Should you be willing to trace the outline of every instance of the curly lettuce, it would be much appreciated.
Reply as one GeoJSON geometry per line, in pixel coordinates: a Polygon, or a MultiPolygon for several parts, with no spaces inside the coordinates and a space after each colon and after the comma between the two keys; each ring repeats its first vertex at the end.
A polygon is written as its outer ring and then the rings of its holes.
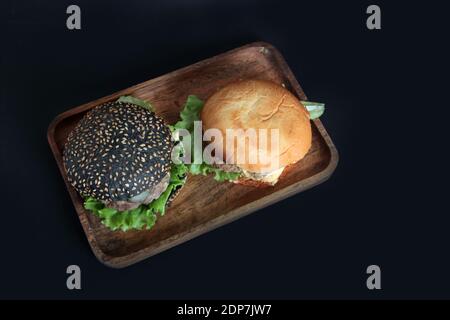
{"type": "Polygon", "coordinates": [[[101,221],[104,225],[112,230],[118,230],[127,231],[131,229],[151,229],[154,225],[157,219],[157,214],[164,215],[170,195],[178,188],[185,184],[187,169],[183,163],[178,165],[172,165],[170,173],[170,180],[167,189],[156,199],[147,205],[142,204],[138,208],[130,210],[122,211],[112,208],[106,207],[102,202],[91,197],[86,198],[84,204],[84,208],[90,211],[95,215],[99,217],[101,221]]]}
{"type": "Polygon", "coordinates": [[[325,105],[326,104],[322,103],[307,101],[301,101],[301,102],[305,107],[309,113],[311,121],[312,120],[319,118],[324,112],[325,110],[325,105]]]}
{"type": "Polygon", "coordinates": [[[116,101],[118,102],[129,103],[137,105],[142,107],[148,110],[153,112],[154,110],[151,104],[147,101],[131,96],[122,96],[116,101]]]}
{"type": "Polygon", "coordinates": [[[213,174],[215,180],[220,182],[229,181],[233,181],[237,179],[241,176],[241,172],[228,172],[213,166],[209,164],[203,163],[201,164],[190,164],[189,167],[189,173],[196,175],[202,174],[203,175],[213,174]]]}
{"type": "Polygon", "coordinates": [[[180,114],[180,120],[176,123],[169,127],[174,131],[178,129],[186,129],[192,134],[194,126],[194,122],[200,120],[200,113],[204,105],[203,101],[194,95],[189,95],[183,108],[180,114]]]}
{"type": "Polygon", "coordinates": [[[148,229],[152,228],[156,221],[157,217],[153,207],[142,205],[135,209],[124,211],[119,211],[113,208],[106,207],[102,202],[91,197],[88,197],[84,203],[84,208],[90,211],[100,219],[103,225],[114,231],[117,230],[127,231],[131,229],[141,229],[145,228],[148,229]]]}
{"type": "MultiPolygon", "coordinates": [[[[189,95],[185,104],[180,114],[180,120],[176,123],[170,127],[173,132],[180,129],[184,129],[188,130],[193,137],[194,122],[200,120],[200,113],[204,105],[203,101],[194,95],[189,95]]],[[[241,174],[237,172],[227,172],[210,164],[204,163],[199,164],[186,164],[190,174],[194,175],[198,175],[200,174],[205,175],[212,174],[214,175],[214,179],[220,182],[237,180],[241,174]]]]}

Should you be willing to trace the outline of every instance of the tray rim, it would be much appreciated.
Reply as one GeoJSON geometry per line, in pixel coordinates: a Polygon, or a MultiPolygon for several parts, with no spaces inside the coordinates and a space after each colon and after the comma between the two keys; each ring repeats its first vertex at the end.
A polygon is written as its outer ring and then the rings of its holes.
{"type": "Polygon", "coordinates": [[[91,249],[98,260],[106,266],[114,268],[123,268],[131,265],[190,240],[243,217],[322,183],[330,177],[336,168],[339,161],[339,153],[319,118],[312,120],[326,144],[330,153],[330,160],[327,166],[321,171],[305,179],[296,182],[284,188],[269,194],[199,225],[180,234],[174,235],[159,242],[158,248],[146,247],[131,253],[121,256],[115,256],[107,254],[100,248],[87,220],[83,218],[77,206],[78,195],[68,181],[62,163],[62,156],[57,146],[54,136],[56,128],[61,121],[68,117],[88,110],[94,106],[147,86],[152,83],[193,68],[198,68],[210,63],[214,60],[252,47],[263,47],[270,50],[281,67],[296,94],[304,100],[306,96],[290,68],[279,50],[271,44],[263,41],[257,41],[236,48],[164,74],[108,95],[69,109],[57,115],[51,122],[47,131],[47,139],[66,186],[79,219],[91,249]]]}

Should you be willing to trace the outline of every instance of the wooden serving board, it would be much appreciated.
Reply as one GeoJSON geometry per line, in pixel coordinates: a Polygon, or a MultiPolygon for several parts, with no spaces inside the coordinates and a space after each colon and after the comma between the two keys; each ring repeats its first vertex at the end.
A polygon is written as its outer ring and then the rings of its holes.
{"type": "Polygon", "coordinates": [[[68,182],[62,160],[62,152],[64,144],[69,133],[88,110],[100,104],[114,100],[123,95],[131,95],[151,102],[157,114],[164,118],[168,124],[178,121],[180,110],[189,94],[194,94],[205,100],[220,87],[239,79],[267,79],[283,85],[299,98],[305,100],[306,96],[280,53],[271,44],[256,42],[236,49],[167,74],[72,109],[57,116],[50,125],[48,131],[48,140],[93,252],[100,261],[108,266],[118,268],[127,266],[149,257],[283,199],[307,189],[324,181],[333,173],[338,161],[338,154],[330,138],[319,119],[312,121],[313,137],[312,146],[307,156],[289,170],[275,186],[262,189],[228,183],[218,183],[210,176],[189,176],[187,183],[173,202],[164,216],[159,218],[155,226],[150,230],[121,232],[109,230],[100,223],[99,219],[83,209],[83,200],[68,182]]]}

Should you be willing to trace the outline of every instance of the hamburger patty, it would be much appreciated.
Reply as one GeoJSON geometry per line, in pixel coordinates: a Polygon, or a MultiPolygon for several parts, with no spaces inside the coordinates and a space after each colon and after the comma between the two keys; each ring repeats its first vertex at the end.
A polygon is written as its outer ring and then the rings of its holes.
{"type": "Polygon", "coordinates": [[[120,211],[132,210],[138,207],[142,204],[148,204],[154,200],[160,197],[161,194],[167,189],[170,179],[170,174],[167,174],[161,181],[150,189],[143,192],[137,196],[132,198],[127,201],[103,201],[106,207],[113,208],[120,211]]]}

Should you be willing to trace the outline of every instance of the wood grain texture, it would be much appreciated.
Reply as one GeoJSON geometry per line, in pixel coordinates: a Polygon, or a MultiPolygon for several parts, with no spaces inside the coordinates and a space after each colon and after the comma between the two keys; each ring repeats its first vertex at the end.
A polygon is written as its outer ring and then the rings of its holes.
{"type": "Polygon", "coordinates": [[[190,176],[186,185],[172,203],[164,216],[159,218],[155,226],[151,230],[122,232],[109,230],[100,223],[99,219],[84,210],[82,199],[68,182],[62,160],[62,149],[69,133],[88,110],[102,103],[114,100],[123,95],[132,95],[151,102],[157,114],[164,118],[168,124],[178,120],[180,110],[189,94],[194,94],[205,101],[216,89],[239,79],[259,79],[270,80],[283,85],[303,101],[306,97],[280,53],[270,44],[260,42],[247,45],[156,78],[72,109],[57,116],[50,125],[48,131],[48,140],[93,252],[101,262],[111,267],[120,268],[130,265],[246,215],[325,181],[333,173],[338,161],[338,153],[320,120],[314,120],[312,125],[313,133],[312,147],[304,159],[291,167],[275,186],[261,189],[230,183],[218,183],[210,176],[190,176]]]}

